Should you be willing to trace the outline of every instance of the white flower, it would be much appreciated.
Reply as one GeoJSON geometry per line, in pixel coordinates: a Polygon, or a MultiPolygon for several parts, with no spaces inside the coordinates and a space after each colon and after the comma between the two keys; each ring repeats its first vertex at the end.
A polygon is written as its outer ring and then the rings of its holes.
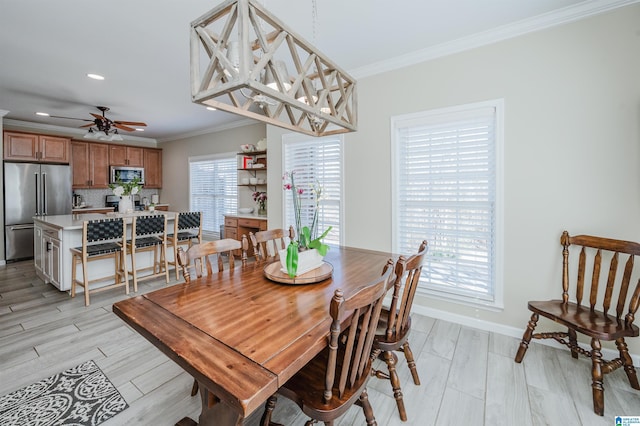
{"type": "Polygon", "coordinates": [[[131,190],[131,195],[134,195],[138,193],[139,192],[139,188],[138,186],[134,186],[131,190]]]}
{"type": "Polygon", "coordinates": [[[124,188],[121,186],[116,186],[113,190],[114,195],[118,196],[122,196],[124,193],[124,188]]]}

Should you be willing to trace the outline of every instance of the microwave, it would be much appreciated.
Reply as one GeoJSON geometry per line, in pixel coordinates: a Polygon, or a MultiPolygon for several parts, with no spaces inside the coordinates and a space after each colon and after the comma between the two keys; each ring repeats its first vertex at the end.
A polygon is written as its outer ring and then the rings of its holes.
{"type": "Polygon", "coordinates": [[[112,166],[110,168],[110,183],[114,184],[118,182],[127,183],[133,181],[137,177],[139,180],[139,184],[145,184],[144,168],[138,167],[112,166]]]}

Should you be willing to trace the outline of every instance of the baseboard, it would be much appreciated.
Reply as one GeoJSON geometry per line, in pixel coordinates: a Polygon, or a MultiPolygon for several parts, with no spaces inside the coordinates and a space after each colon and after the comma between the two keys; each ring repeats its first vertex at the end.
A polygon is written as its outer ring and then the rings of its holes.
{"type": "MultiPolygon", "coordinates": [[[[414,304],[412,308],[412,312],[436,319],[440,319],[461,325],[479,329],[504,335],[520,339],[523,335],[524,329],[509,326],[453,313],[414,304]]],[[[553,339],[535,339],[534,342],[561,349],[570,350],[566,347],[553,339]]],[[[619,356],[619,352],[605,347],[602,351],[604,359],[613,359],[619,356]]],[[[640,367],[640,355],[636,354],[630,354],[636,367],[640,367]]],[[[578,344],[586,350],[591,350],[590,346],[580,343],[578,344]]]]}

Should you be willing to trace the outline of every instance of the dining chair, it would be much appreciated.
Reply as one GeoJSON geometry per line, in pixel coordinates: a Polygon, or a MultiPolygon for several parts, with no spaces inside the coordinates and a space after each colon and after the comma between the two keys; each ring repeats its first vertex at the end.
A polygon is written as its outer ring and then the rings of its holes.
{"type": "Polygon", "coordinates": [[[175,217],[173,233],[167,234],[167,241],[173,252],[173,260],[168,261],[168,264],[175,266],[176,279],[179,279],[179,266],[177,260],[178,247],[181,246],[191,247],[194,242],[202,243],[202,212],[189,211],[187,212],[178,212],[175,217]]]}
{"type": "Polygon", "coordinates": [[[257,262],[263,263],[265,262],[270,263],[279,260],[279,256],[278,251],[287,248],[289,242],[293,240],[294,236],[293,227],[290,227],[288,237],[289,237],[289,241],[285,240],[285,230],[281,229],[274,229],[256,232],[255,234],[250,232],[249,235],[253,249],[253,253],[257,262]]]}
{"type": "Polygon", "coordinates": [[[382,358],[387,366],[388,374],[378,370],[374,370],[373,374],[378,378],[389,380],[394,394],[401,420],[406,422],[407,416],[398,374],[396,368],[398,358],[394,351],[403,351],[415,385],[421,385],[413,354],[410,347],[408,338],[411,330],[411,320],[410,313],[421,273],[424,259],[428,249],[427,241],[422,241],[417,253],[408,257],[400,256],[395,266],[395,276],[391,301],[389,309],[383,309],[373,345],[373,356],[382,358]]]}
{"type": "Polygon", "coordinates": [[[69,249],[72,253],[72,278],[71,297],[76,297],[76,287],[81,286],[84,290],[85,305],[90,306],[90,293],[102,291],[121,286],[125,286],[125,293],[129,295],[129,285],[126,261],[126,248],[123,243],[126,232],[126,225],[122,217],[96,220],[84,221],[82,232],[82,246],[69,249]],[[114,258],[114,276],[102,277],[89,280],[88,262],[110,258],[114,258]],[[102,281],[114,278],[114,284],[108,285],[95,289],[90,289],[89,285],[98,281],[102,281]],[[77,265],[82,265],[82,280],[77,279],[77,265]]]}
{"type": "Polygon", "coordinates": [[[576,359],[581,355],[591,358],[593,411],[601,417],[604,413],[604,397],[603,376],[623,366],[632,389],[640,390],[637,375],[624,337],[637,337],[640,329],[633,323],[640,300],[640,279],[629,298],[629,294],[635,256],[640,255],[640,244],[632,242],[585,235],[571,236],[565,230],[560,239],[563,263],[562,272],[562,300],[528,301],[528,309],[533,312],[525,330],[514,361],[521,363],[532,339],[553,339],[569,348],[572,357],[576,359]],[[540,315],[562,325],[567,328],[566,332],[555,331],[534,333],[540,315]],[[601,349],[601,340],[614,341],[619,353],[619,358],[604,361],[601,349]],[[590,349],[580,346],[577,341],[577,332],[590,337],[590,349]],[[574,300],[570,301],[570,276],[576,272],[574,300]],[[616,313],[608,313],[613,301],[616,313]],[[574,247],[578,255],[571,257],[574,247]],[[598,303],[602,303],[602,309],[597,309],[598,303]],[[589,299],[583,304],[583,296],[589,299]],[[606,273],[606,263],[610,263],[606,273]],[[586,276],[591,269],[591,277],[586,276]]]}
{"type": "MultiPolygon", "coordinates": [[[[243,236],[243,242],[233,239],[226,239],[210,241],[194,244],[186,251],[181,247],[178,248],[177,262],[182,269],[185,282],[191,283],[190,265],[194,265],[196,278],[201,278],[204,274],[204,266],[206,265],[207,276],[213,274],[210,256],[217,256],[218,273],[224,270],[223,254],[227,256],[229,269],[234,269],[235,265],[235,251],[242,249],[243,254],[242,259],[242,266],[246,266],[246,252],[248,248],[247,236],[243,236]]],[[[197,380],[194,379],[191,396],[196,396],[199,387],[197,380]]]]}
{"type": "MultiPolygon", "coordinates": [[[[277,393],[291,400],[299,406],[304,413],[312,418],[307,425],[317,421],[322,421],[329,426],[336,418],[343,415],[354,403],[362,407],[368,425],[376,425],[373,409],[368,398],[366,386],[372,372],[372,362],[371,351],[384,297],[393,282],[393,263],[390,258],[384,267],[382,275],[371,282],[358,288],[352,294],[344,295],[342,289],[336,289],[329,307],[329,315],[332,321],[329,329],[328,346],[316,356],[278,389],[277,393]]],[[[273,395],[268,399],[261,421],[262,426],[269,426],[277,396],[273,395]]]]}
{"type": "Polygon", "coordinates": [[[133,277],[133,282],[134,292],[137,292],[137,287],[138,281],[152,278],[164,276],[167,284],[169,283],[168,261],[166,256],[167,246],[167,219],[165,214],[153,214],[152,215],[138,216],[134,217],[132,224],[131,239],[127,241],[126,247],[131,259],[131,269],[130,273],[133,277]],[[136,263],[137,255],[146,252],[153,252],[153,261],[152,266],[143,268],[137,268],[136,263]],[[139,276],[139,272],[145,271],[150,269],[152,273],[139,276]]]}

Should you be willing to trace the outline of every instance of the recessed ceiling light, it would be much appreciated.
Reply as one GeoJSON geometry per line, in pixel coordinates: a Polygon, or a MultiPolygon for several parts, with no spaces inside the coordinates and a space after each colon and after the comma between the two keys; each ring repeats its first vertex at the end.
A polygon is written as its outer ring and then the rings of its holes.
{"type": "Polygon", "coordinates": [[[212,107],[206,107],[206,109],[212,111],[216,111],[216,108],[212,107]]]}
{"type": "Polygon", "coordinates": [[[94,74],[90,73],[86,76],[92,79],[99,80],[104,80],[105,78],[104,76],[96,74],[94,74]]]}
{"type": "Polygon", "coordinates": [[[50,116],[50,114],[45,112],[37,112],[34,114],[41,116],[48,116],[46,117],[50,116]]]}
{"type": "Polygon", "coordinates": [[[138,131],[142,132],[146,129],[140,128],[135,128],[136,131],[138,131]]]}

